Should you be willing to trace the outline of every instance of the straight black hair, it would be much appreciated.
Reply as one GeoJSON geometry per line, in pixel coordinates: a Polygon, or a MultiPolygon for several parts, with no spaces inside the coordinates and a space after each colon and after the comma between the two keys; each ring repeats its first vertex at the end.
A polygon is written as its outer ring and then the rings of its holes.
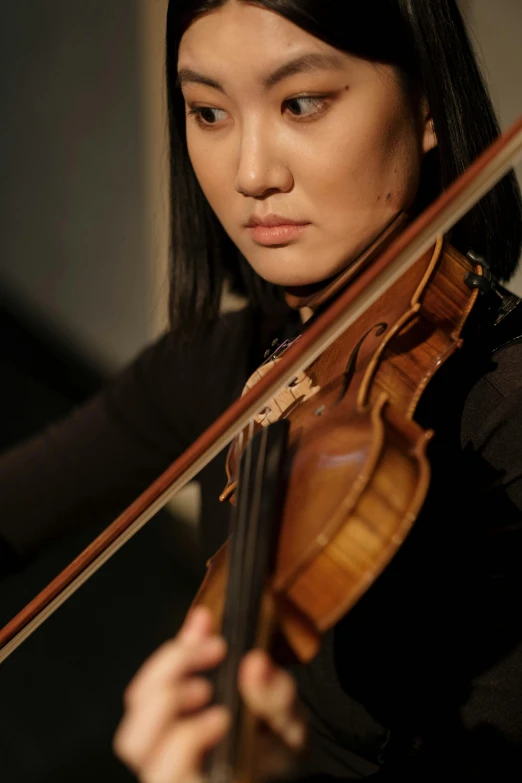
{"type": "MultiPolygon", "coordinates": [[[[249,0],[284,17],[309,33],[338,49],[371,61],[396,66],[412,89],[421,90],[428,100],[439,145],[425,157],[416,209],[422,209],[462,173],[499,134],[498,122],[473,52],[466,28],[455,0],[279,0],[249,0]]],[[[167,82],[170,140],[171,196],[171,271],[170,312],[171,326],[182,336],[188,336],[212,321],[218,315],[224,282],[267,312],[281,299],[280,292],[257,275],[227,235],[210,207],[197,181],[187,153],[184,100],[176,83],[178,51],[182,34],[199,16],[225,5],[229,0],[170,0],[167,21],[167,82]]],[[[463,254],[472,249],[487,260],[495,277],[505,281],[514,273],[520,253],[522,236],[522,207],[519,186],[512,171],[458,222],[448,238],[463,254]]]]}

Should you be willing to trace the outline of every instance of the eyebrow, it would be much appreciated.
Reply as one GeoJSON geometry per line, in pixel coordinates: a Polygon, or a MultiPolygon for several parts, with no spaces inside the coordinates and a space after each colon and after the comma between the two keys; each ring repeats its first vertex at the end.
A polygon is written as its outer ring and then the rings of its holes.
{"type": "MultiPolygon", "coordinates": [[[[338,70],[343,68],[342,58],[336,54],[310,53],[299,56],[280,66],[262,80],[263,91],[267,91],[283,80],[293,75],[317,69],[338,70]]],[[[176,85],[180,86],[187,83],[196,83],[206,85],[223,93],[227,93],[221,83],[205,75],[188,68],[181,68],[178,73],[176,85]]]]}

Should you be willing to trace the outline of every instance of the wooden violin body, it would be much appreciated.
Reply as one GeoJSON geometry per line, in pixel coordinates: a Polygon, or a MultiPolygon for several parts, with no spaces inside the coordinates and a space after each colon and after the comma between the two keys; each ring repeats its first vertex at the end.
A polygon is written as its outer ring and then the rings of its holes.
{"type": "MultiPolygon", "coordinates": [[[[461,333],[479,292],[467,284],[468,275],[480,275],[482,270],[441,240],[426,254],[344,333],[307,369],[302,399],[283,390],[256,419],[256,430],[283,416],[290,421],[286,490],[274,567],[267,585],[275,608],[277,624],[299,660],[311,660],[318,648],[321,635],[348,611],[383,570],[407,536],[426,497],[430,472],[425,448],[433,433],[422,429],[413,419],[420,396],[439,367],[462,343],[461,333]]],[[[227,543],[209,562],[207,574],[194,601],[211,607],[220,627],[229,560],[227,543]]],[[[232,496],[236,489],[238,461],[250,434],[245,431],[232,445],[229,454],[229,484],[222,497],[232,496]]],[[[263,372],[275,363],[269,358],[263,372]]]]}

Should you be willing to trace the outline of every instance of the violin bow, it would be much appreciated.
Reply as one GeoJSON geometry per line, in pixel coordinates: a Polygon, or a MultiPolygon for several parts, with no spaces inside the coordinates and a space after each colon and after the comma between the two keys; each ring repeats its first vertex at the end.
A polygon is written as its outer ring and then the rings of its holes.
{"type": "Polygon", "coordinates": [[[342,294],[309,326],[304,334],[287,349],[269,373],[263,376],[251,389],[235,402],[177,459],[85,549],[0,631],[0,664],[49,617],[125,543],[137,532],[180,490],[190,481],[239,434],[254,416],[263,409],[278,390],[308,366],[435,243],[437,236],[444,234],[508,172],[522,153],[522,116],[475,160],[467,170],[434,202],[367,268],[359,274],[342,294]]]}

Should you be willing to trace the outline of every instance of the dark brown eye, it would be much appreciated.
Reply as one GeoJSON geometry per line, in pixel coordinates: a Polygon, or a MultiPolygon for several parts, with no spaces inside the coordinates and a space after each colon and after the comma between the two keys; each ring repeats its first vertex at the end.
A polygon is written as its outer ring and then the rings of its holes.
{"type": "Polygon", "coordinates": [[[197,124],[201,127],[208,128],[218,125],[219,118],[216,119],[214,112],[222,112],[222,110],[211,107],[195,107],[188,112],[188,116],[192,116],[197,124]]]}
{"type": "Polygon", "coordinates": [[[326,101],[325,96],[299,96],[285,100],[285,104],[294,116],[301,117],[315,116],[315,115],[323,112],[326,106],[326,101]]]}

